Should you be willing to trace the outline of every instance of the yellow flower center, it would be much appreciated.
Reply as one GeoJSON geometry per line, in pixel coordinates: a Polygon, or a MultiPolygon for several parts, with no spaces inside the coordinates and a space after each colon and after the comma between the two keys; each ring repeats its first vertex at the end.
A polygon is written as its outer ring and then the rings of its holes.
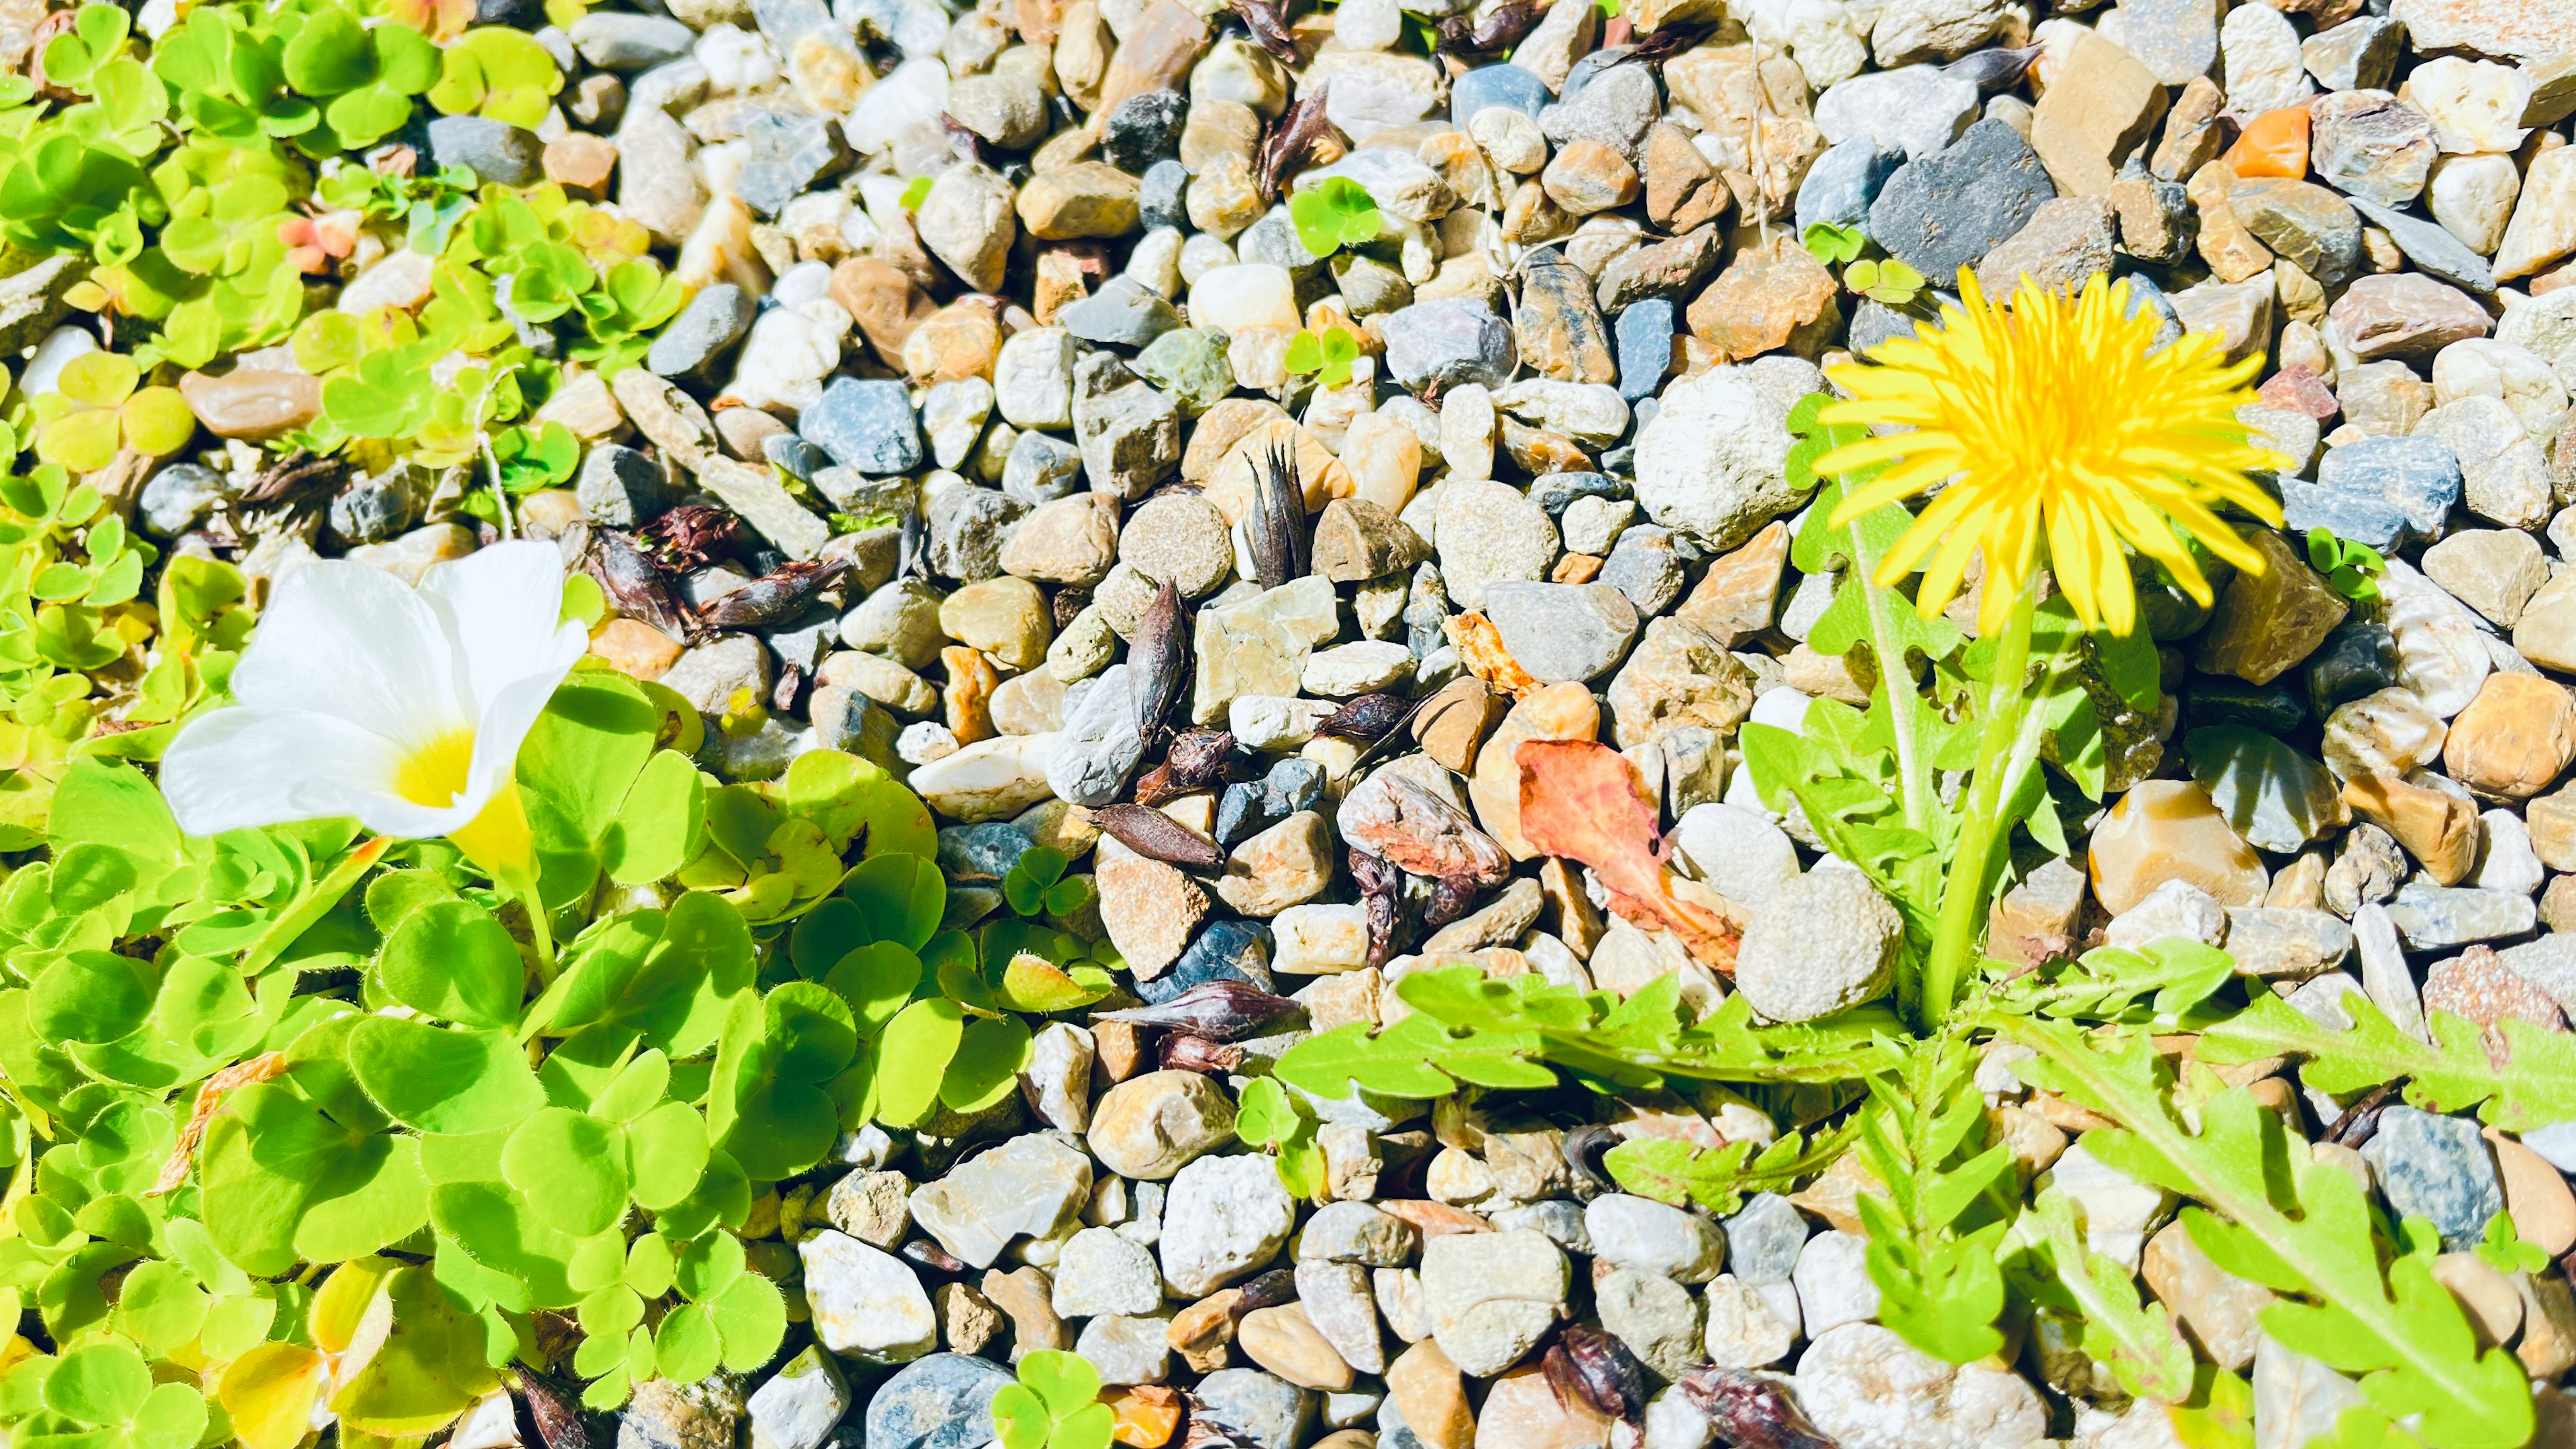
{"type": "Polygon", "coordinates": [[[474,731],[467,726],[444,731],[410,753],[397,768],[393,791],[404,800],[426,807],[443,808],[453,803],[467,788],[475,738],[474,731]]]}

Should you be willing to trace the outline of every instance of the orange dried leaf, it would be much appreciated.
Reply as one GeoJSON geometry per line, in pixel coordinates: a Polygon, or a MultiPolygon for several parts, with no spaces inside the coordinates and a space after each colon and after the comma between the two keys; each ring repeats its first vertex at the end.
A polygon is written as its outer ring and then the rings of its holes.
{"type": "Polygon", "coordinates": [[[1519,699],[1538,689],[1541,683],[1518,663],[1504,644],[1498,627],[1479,612],[1466,612],[1445,619],[1444,628],[1457,651],[1463,666],[1476,678],[1519,699]]]}
{"type": "Polygon", "coordinates": [[[1607,745],[1586,740],[1531,740],[1519,745],[1521,832],[1541,853],[1575,859],[1592,868],[1610,894],[1613,909],[1634,922],[1672,931],[1694,958],[1713,969],[1732,973],[1738,931],[1722,916],[1674,896],[1665,873],[1658,811],[1631,762],[1607,745]]]}

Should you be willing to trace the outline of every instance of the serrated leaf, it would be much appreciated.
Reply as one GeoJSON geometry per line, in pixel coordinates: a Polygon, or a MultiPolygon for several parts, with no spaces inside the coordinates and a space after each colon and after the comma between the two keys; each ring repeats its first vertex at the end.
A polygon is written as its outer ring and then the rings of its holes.
{"type": "Polygon", "coordinates": [[[2317,1023],[2271,993],[2258,993],[2243,1011],[2205,1032],[2196,1055],[2215,1067],[2280,1055],[2302,1059],[2301,1080],[2318,1090],[2338,1096],[2403,1079],[2406,1101],[2431,1112],[2450,1113],[2474,1107],[2487,1124],[2517,1132],[2576,1118],[2576,1037],[2506,1017],[2495,1029],[2505,1049],[2501,1067],[2488,1054],[2484,1032],[2475,1022],[2445,1011],[2428,1012],[2429,1044],[2398,1029],[2374,1004],[2357,994],[2343,999],[2354,1026],[2340,1031],[2317,1023]]]}
{"type": "Polygon", "coordinates": [[[2152,1045],[2134,1034],[2109,1043],[2060,1024],[2020,1020],[2007,1030],[2042,1056],[2017,1068],[2027,1081],[2058,1091],[2119,1123],[2118,1129],[2087,1134],[2087,1147],[2115,1170],[2198,1200],[2209,1212],[2193,1221],[2194,1239],[2222,1265],[2260,1266],[2262,1278],[2290,1295],[2262,1313],[2265,1330],[2284,1344],[2355,1376],[2374,1407],[2394,1419],[2419,1414],[2417,1434],[2433,1449],[2518,1449],[2534,1431],[2528,1384],[2519,1363],[2504,1349],[2481,1350],[2462,1309],[2430,1274],[2435,1244],[2422,1241],[2390,1260],[2384,1275],[2372,1228],[2374,1213],[2358,1182],[2331,1164],[2304,1160],[2305,1148],[2243,1088],[2220,1092],[2199,1103],[2200,1131],[2188,1132],[2169,1103],[2152,1045]]]}
{"type": "Polygon", "coordinates": [[[2033,1239],[2031,1272],[2036,1290],[2056,1296],[2082,1320],[2081,1342],[2086,1354],[2109,1366],[2116,1381],[2132,1396],[2177,1405],[2193,1395],[2195,1368],[2191,1352],[2162,1304],[2140,1302],[2133,1274],[2109,1257],[2089,1250],[2074,1198],[2054,1188],[2040,1194],[2025,1215],[2023,1232],[2033,1239]]]}

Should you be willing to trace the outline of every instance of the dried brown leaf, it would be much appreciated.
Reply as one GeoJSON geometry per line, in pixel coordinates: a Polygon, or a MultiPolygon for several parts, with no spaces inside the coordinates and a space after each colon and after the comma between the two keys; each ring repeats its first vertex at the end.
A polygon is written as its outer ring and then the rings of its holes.
{"type": "Polygon", "coordinates": [[[1615,750],[1594,740],[1533,740],[1522,743],[1514,756],[1521,773],[1521,833],[1542,853],[1578,860],[1592,868],[1610,894],[1613,908],[1634,921],[1642,913],[1652,925],[1672,931],[1697,961],[1731,975],[1739,932],[1721,916],[1673,896],[1665,871],[1659,812],[1645,792],[1634,766],[1615,750]]]}

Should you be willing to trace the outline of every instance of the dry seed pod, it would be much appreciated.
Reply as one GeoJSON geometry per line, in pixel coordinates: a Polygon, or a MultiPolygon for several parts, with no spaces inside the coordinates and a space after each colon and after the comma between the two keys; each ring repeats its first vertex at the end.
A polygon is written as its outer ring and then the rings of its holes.
{"type": "Polygon", "coordinates": [[[1239,981],[1206,982],[1160,1004],[1098,1014],[1101,1019],[1181,1029],[1221,1042],[1232,1042],[1252,1035],[1271,1024],[1300,1011],[1295,1003],[1239,981]]]}
{"type": "Polygon", "coordinates": [[[1319,724],[1316,731],[1320,735],[1371,742],[1378,740],[1410,717],[1417,707],[1416,702],[1392,693],[1380,692],[1360,696],[1349,701],[1319,724]]]}
{"type": "Polygon", "coordinates": [[[1580,1402],[1601,1415],[1635,1424],[1640,1420],[1648,1392],[1645,1368],[1626,1346],[1611,1335],[1577,1322],[1562,1326],[1557,1343],[1548,1350],[1542,1360],[1543,1375],[1561,1407],[1580,1402]]]}
{"type": "Polygon", "coordinates": [[[1189,668],[1188,618],[1176,586],[1164,582],[1142,617],[1130,649],[1130,682],[1139,738],[1150,743],[1159,733],[1162,721],[1178,697],[1189,668]]]}
{"type": "Polygon", "coordinates": [[[1745,1371],[1711,1366],[1689,1370],[1677,1384],[1686,1399],[1715,1427],[1717,1441],[1742,1449],[1838,1449],[1832,1440],[1818,1431],[1776,1382],[1745,1371]]]}
{"type": "Polygon", "coordinates": [[[793,561],[712,601],[698,611],[697,622],[703,629],[756,628],[788,624],[809,610],[823,591],[852,567],[848,559],[793,561]]]}
{"type": "Polygon", "coordinates": [[[1402,925],[1403,872],[1391,863],[1356,849],[1347,850],[1351,874],[1362,890],[1366,912],[1369,946],[1366,964],[1372,968],[1382,967],[1394,954],[1395,943],[1402,925]]]}
{"type": "Polygon", "coordinates": [[[1093,810],[1092,820],[1097,827],[1139,855],[1188,870],[1213,871],[1223,868],[1224,853],[1214,842],[1151,807],[1133,804],[1115,804],[1093,810]]]}
{"type": "Polygon", "coordinates": [[[1244,521],[1247,550],[1254,565],[1258,586],[1265,590],[1277,588],[1309,572],[1307,531],[1303,493],[1294,451],[1283,445],[1273,447],[1258,467],[1247,461],[1254,473],[1251,509],[1244,521]]]}
{"type": "Polygon", "coordinates": [[[1242,1064],[1246,1053],[1241,1047],[1217,1043],[1193,1034],[1175,1033],[1164,1038],[1159,1049],[1160,1065],[1166,1069],[1191,1071],[1205,1075],[1214,1075],[1232,1072],[1242,1064]]]}
{"type": "Polygon", "coordinates": [[[623,533],[609,528],[591,528],[581,564],[620,612],[674,634],[688,630],[692,620],[673,593],[663,572],[623,533]]]}

